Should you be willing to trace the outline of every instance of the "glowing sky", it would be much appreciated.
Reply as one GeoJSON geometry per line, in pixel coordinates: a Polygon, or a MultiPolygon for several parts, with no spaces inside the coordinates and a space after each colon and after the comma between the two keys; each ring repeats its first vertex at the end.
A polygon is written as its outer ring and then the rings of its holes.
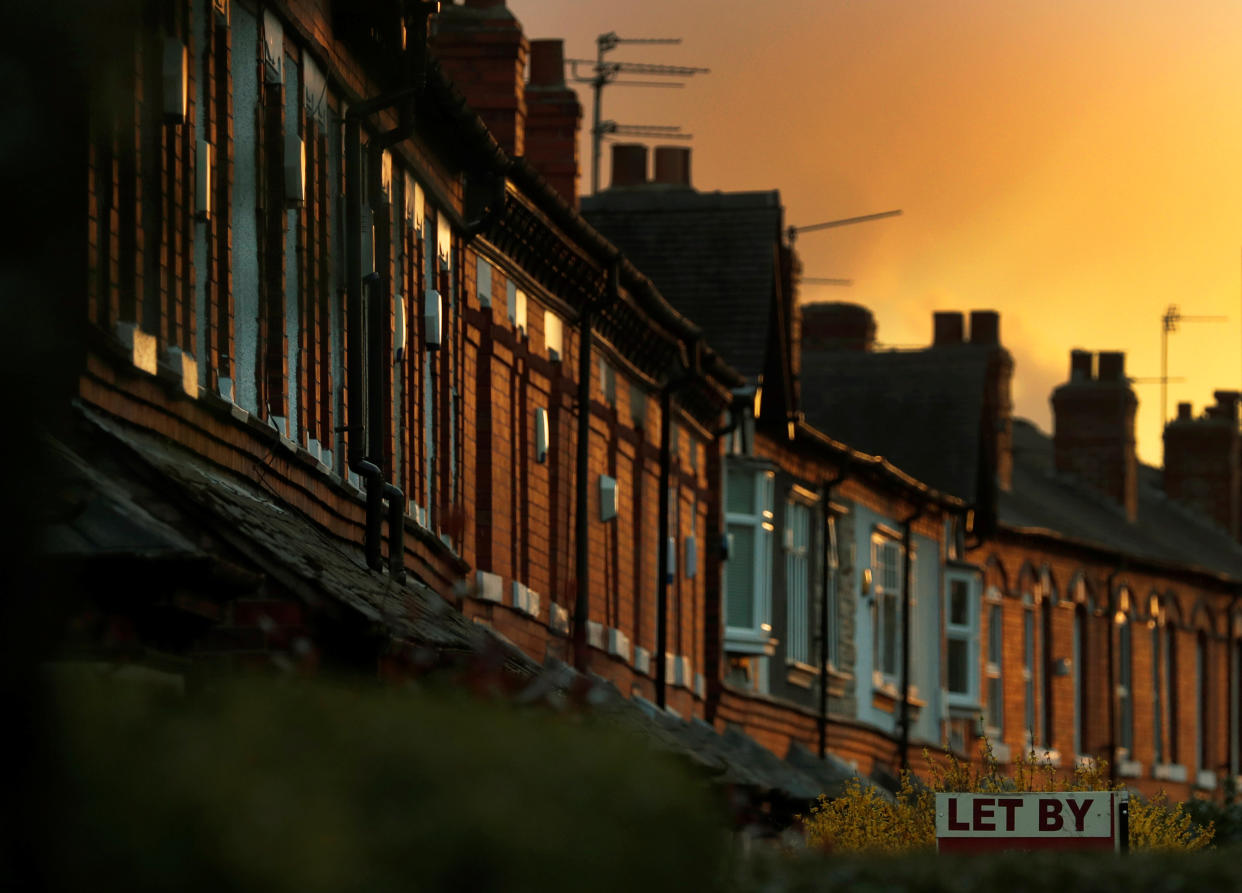
{"type": "MultiPolygon", "coordinates": [[[[606,88],[603,117],[625,124],[678,124],[693,135],[692,182],[701,190],[780,189],[789,223],[803,224],[902,207],[903,217],[802,236],[797,243],[807,276],[851,277],[854,287],[803,286],[802,300],[848,300],[867,304],[877,316],[880,342],[892,346],[925,345],[930,340],[932,310],[999,309],[1002,339],[1015,356],[1015,411],[1051,431],[1048,395],[1068,374],[1070,348],[1125,350],[1131,376],[1155,379],[1160,375],[1161,315],[1173,303],[1186,315],[1226,315],[1226,323],[1186,322],[1169,339],[1169,376],[1169,414],[1185,399],[1199,412],[1216,388],[1242,389],[1242,4],[1236,0],[1051,2],[1047,0],[747,0],[508,0],[530,38],[564,37],[567,56],[594,57],[596,35],[684,38],[674,47],[620,46],[609,59],[706,66],[712,73],[688,80],[684,89],[606,88]]],[[[1139,452],[1146,462],[1160,463],[1160,386],[1139,383],[1139,452]]],[[[583,192],[589,189],[590,92],[584,87],[583,192]]]]}

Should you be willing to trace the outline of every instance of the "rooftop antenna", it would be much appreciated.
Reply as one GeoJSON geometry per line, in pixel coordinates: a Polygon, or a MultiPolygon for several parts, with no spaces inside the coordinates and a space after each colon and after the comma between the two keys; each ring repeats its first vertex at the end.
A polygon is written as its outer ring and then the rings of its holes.
{"type": "Polygon", "coordinates": [[[625,125],[609,120],[600,122],[601,137],[606,138],[621,136],[641,137],[680,140],[689,140],[693,138],[692,134],[681,132],[680,126],[674,125],[625,125]]]}
{"type": "MultiPolygon", "coordinates": [[[[800,226],[789,226],[786,232],[791,249],[799,233],[810,232],[874,221],[902,215],[903,211],[899,209],[833,220],[815,224],[800,226]]],[[[853,286],[853,279],[822,277],[801,277],[800,282],[807,284],[842,286],[853,286]]]]}
{"type": "MultiPolygon", "coordinates": [[[[593,91],[592,156],[592,194],[598,193],[601,144],[605,133],[601,113],[603,87],[608,84],[635,86],[681,88],[685,83],[677,80],[616,80],[619,74],[639,75],[643,77],[658,76],[681,78],[709,72],[708,68],[629,62],[605,62],[605,54],[622,44],[672,45],[681,44],[681,38],[621,38],[614,31],[597,36],[597,56],[595,60],[569,59],[573,81],[591,84],[593,91]],[[593,65],[593,74],[586,76],[579,75],[578,65],[593,65]]],[[[670,136],[670,132],[666,132],[657,125],[658,131],[646,135],[670,136]]],[[[607,122],[612,124],[612,133],[617,132],[615,122],[607,122]]]]}
{"type": "Polygon", "coordinates": [[[1177,305],[1169,305],[1162,319],[1161,370],[1161,427],[1162,431],[1168,420],[1167,411],[1167,384],[1169,380],[1167,368],[1167,356],[1168,334],[1177,331],[1177,325],[1181,322],[1217,322],[1226,321],[1228,317],[1220,316],[1189,316],[1181,314],[1177,305]]]}
{"type": "Polygon", "coordinates": [[[848,278],[812,277],[800,277],[799,282],[802,284],[823,285],[848,287],[853,285],[853,280],[848,278]]]}

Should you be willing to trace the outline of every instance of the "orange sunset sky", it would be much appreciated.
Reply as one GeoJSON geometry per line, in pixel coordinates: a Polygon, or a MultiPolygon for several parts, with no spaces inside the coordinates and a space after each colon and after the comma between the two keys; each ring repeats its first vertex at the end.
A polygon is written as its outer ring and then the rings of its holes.
{"type": "MultiPolygon", "coordinates": [[[[1160,375],[1161,315],[1173,303],[1186,315],[1223,315],[1227,322],[1184,322],[1169,342],[1169,395],[1169,415],[1179,401],[1192,401],[1197,414],[1216,388],[1242,389],[1242,4],[1234,0],[1049,2],[1045,0],[793,0],[765,3],[736,0],[508,0],[529,38],[563,37],[567,56],[594,58],[596,35],[613,30],[622,37],[682,37],[680,47],[620,46],[608,59],[710,67],[680,89],[606,88],[603,117],[624,124],[678,124],[693,135],[692,181],[699,190],[779,189],[791,224],[807,224],[901,207],[903,217],[802,236],[797,243],[806,275],[852,278],[854,287],[803,286],[802,300],[851,300],[868,305],[877,316],[879,342],[895,347],[927,344],[933,309],[999,309],[1002,339],[1015,356],[1015,412],[1051,431],[1049,394],[1068,374],[1070,348],[1125,350],[1129,375],[1154,379],[1160,375]]],[[[1161,462],[1160,386],[1137,383],[1139,456],[1150,464],[1161,462]]],[[[583,85],[583,193],[589,190],[590,90],[583,85]]]]}

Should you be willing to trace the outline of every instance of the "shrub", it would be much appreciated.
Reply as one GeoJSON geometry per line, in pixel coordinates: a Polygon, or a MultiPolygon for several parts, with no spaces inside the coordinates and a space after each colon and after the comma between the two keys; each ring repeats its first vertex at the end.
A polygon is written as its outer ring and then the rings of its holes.
{"type": "MultiPolygon", "coordinates": [[[[979,793],[1110,790],[1107,763],[1097,761],[1075,765],[1072,776],[1065,776],[1046,760],[1040,760],[1034,751],[1016,759],[1007,774],[995,758],[990,742],[984,737],[981,763],[971,766],[947,751],[943,761],[923,752],[931,768],[929,785],[920,785],[909,772],[903,773],[895,800],[891,801],[855,779],[846,785],[843,795],[831,801],[822,795],[803,819],[808,845],[828,851],[864,854],[899,854],[935,848],[935,792],[979,793]]],[[[1151,798],[1130,797],[1129,846],[1134,851],[1187,852],[1210,847],[1216,830],[1211,819],[1198,825],[1183,804],[1170,804],[1163,792],[1151,798]]]]}

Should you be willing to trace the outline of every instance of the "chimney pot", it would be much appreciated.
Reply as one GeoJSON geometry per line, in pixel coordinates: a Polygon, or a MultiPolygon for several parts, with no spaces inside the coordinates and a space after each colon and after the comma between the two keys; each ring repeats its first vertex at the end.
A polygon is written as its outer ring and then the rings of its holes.
{"type": "Polygon", "coordinates": [[[680,146],[656,146],[654,154],[654,182],[664,184],[680,186],[690,186],[690,148],[680,146]]]}
{"type": "Polygon", "coordinates": [[[1125,383],[1124,353],[1115,351],[1101,351],[1098,355],[1098,376],[1100,381],[1125,383]]]}
{"type": "Polygon", "coordinates": [[[955,311],[938,311],[933,313],[933,346],[939,346],[961,344],[964,338],[964,313],[955,311]]]}
{"type": "Polygon", "coordinates": [[[617,144],[612,145],[612,159],[611,182],[612,187],[621,187],[641,185],[647,182],[647,171],[648,149],[645,144],[617,144]]]}
{"type": "Polygon", "coordinates": [[[970,340],[971,344],[994,345],[999,345],[999,312],[991,310],[977,310],[971,311],[970,322],[970,340]]]}
{"type": "Polygon", "coordinates": [[[1070,381],[1091,381],[1094,377],[1094,354],[1089,351],[1076,349],[1071,351],[1070,381]]]}
{"type": "Polygon", "coordinates": [[[565,85],[563,39],[539,39],[530,41],[530,86],[561,86],[565,85]]]}
{"type": "Polygon", "coordinates": [[[1179,402],[1177,405],[1177,421],[1192,421],[1192,404],[1189,402],[1179,402]]]}

